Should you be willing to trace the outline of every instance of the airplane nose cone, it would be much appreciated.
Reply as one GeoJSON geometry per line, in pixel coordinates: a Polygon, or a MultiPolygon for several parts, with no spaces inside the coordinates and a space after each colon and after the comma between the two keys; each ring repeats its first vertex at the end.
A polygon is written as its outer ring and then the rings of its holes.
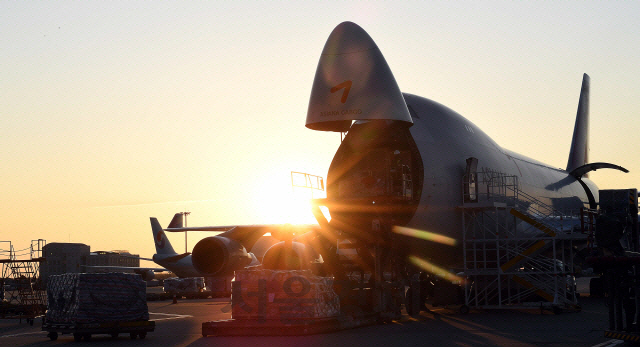
{"type": "Polygon", "coordinates": [[[378,47],[366,31],[356,24],[351,22],[343,22],[336,27],[329,36],[322,52],[323,55],[334,55],[355,53],[377,48],[378,47]]]}
{"type": "Polygon", "coordinates": [[[353,120],[391,120],[405,122],[409,127],[413,123],[405,102],[395,79],[384,57],[371,37],[359,26],[350,22],[343,22],[334,29],[327,40],[318,64],[311,94],[306,123],[307,127],[314,130],[331,131],[348,131],[353,120]]]}

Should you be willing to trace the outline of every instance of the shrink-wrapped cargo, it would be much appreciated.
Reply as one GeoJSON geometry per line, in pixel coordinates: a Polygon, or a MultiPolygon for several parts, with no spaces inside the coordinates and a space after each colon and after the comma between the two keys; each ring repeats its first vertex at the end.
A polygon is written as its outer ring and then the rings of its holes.
{"type": "Polygon", "coordinates": [[[339,298],[332,288],[332,278],[315,276],[308,270],[244,270],[236,272],[236,277],[232,285],[232,318],[237,319],[274,319],[288,321],[301,319],[322,318],[337,316],[340,312],[339,298]]]}
{"type": "Polygon", "coordinates": [[[47,287],[48,303],[48,309],[46,313],[47,322],[66,323],[115,322],[149,320],[146,298],[146,283],[142,280],[140,275],[123,273],[74,273],[49,276],[47,287]]]}
{"type": "Polygon", "coordinates": [[[228,296],[231,292],[231,283],[233,276],[214,276],[210,277],[205,277],[205,281],[206,291],[211,292],[212,295],[221,296],[225,295],[228,296]]]}
{"type": "Polygon", "coordinates": [[[168,278],[164,280],[164,292],[176,294],[191,294],[200,293],[204,291],[205,285],[204,277],[176,278],[168,278]]]}

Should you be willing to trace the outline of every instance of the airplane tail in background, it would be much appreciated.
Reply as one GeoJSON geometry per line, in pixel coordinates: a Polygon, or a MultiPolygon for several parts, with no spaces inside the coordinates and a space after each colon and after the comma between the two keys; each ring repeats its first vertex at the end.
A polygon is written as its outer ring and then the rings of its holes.
{"type": "Polygon", "coordinates": [[[183,226],[183,214],[181,213],[176,213],[173,218],[171,222],[169,224],[167,228],[182,228],[183,226]]]}
{"type": "Polygon", "coordinates": [[[177,254],[166,236],[163,229],[158,221],[155,217],[150,217],[151,223],[156,250],[156,254],[177,254]]]}
{"type": "MultiPolygon", "coordinates": [[[[589,141],[589,103],[590,77],[585,73],[583,78],[579,102],[574,130],[570,151],[568,162],[566,170],[570,172],[579,167],[588,163],[589,141]]],[[[586,173],[583,177],[587,177],[586,173]]]]}

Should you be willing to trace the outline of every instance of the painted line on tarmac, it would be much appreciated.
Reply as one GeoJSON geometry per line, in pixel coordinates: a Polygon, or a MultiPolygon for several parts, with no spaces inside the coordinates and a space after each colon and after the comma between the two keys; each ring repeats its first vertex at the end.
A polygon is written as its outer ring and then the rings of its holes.
{"type": "Polygon", "coordinates": [[[4,335],[0,336],[0,338],[13,337],[21,336],[26,335],[39,334],[43,334],[48,332],[42,331],[38,331],[36,332],[30,332],[15,334],[8,335],[4,335]]]}
{"type": "Polygon", "coordinates": [[[625,342],[626,341],[622,340],[613,339],[605,342],[601,343],[597,345],[591,346],[594,347],[611,347],[616,346],[625,342]]]}
{"type": "Polygon", "coordinates": [[[155,313],[149,312],[149,315],[158,315],[171,316],[171,317],[155,319],[152,320],[156,321],[167,320],[176,319],[189,318],[194,316],[190,315],[181,315],[175,314],[159,313],[155,313]]]}

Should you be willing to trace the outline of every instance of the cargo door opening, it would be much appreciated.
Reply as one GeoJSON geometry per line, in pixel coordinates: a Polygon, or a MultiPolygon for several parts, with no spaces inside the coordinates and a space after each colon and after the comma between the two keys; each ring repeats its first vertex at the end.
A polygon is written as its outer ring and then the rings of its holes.
{"type": "Polygon", "coordinates": [[[370,235],[360,235],[361,239],[372,240],[389,230],[393,225],[406,225],[415,212],[422,192],[423,172],[422,158],[407,126],[401,122],[391,121],[358,121],[353,124],[337,152],[330,167],[327,178],[327,199],[331,202],[328,208],[332,218],[332,224],[338,229],[360,233],[364,232],[370,235]]]}

